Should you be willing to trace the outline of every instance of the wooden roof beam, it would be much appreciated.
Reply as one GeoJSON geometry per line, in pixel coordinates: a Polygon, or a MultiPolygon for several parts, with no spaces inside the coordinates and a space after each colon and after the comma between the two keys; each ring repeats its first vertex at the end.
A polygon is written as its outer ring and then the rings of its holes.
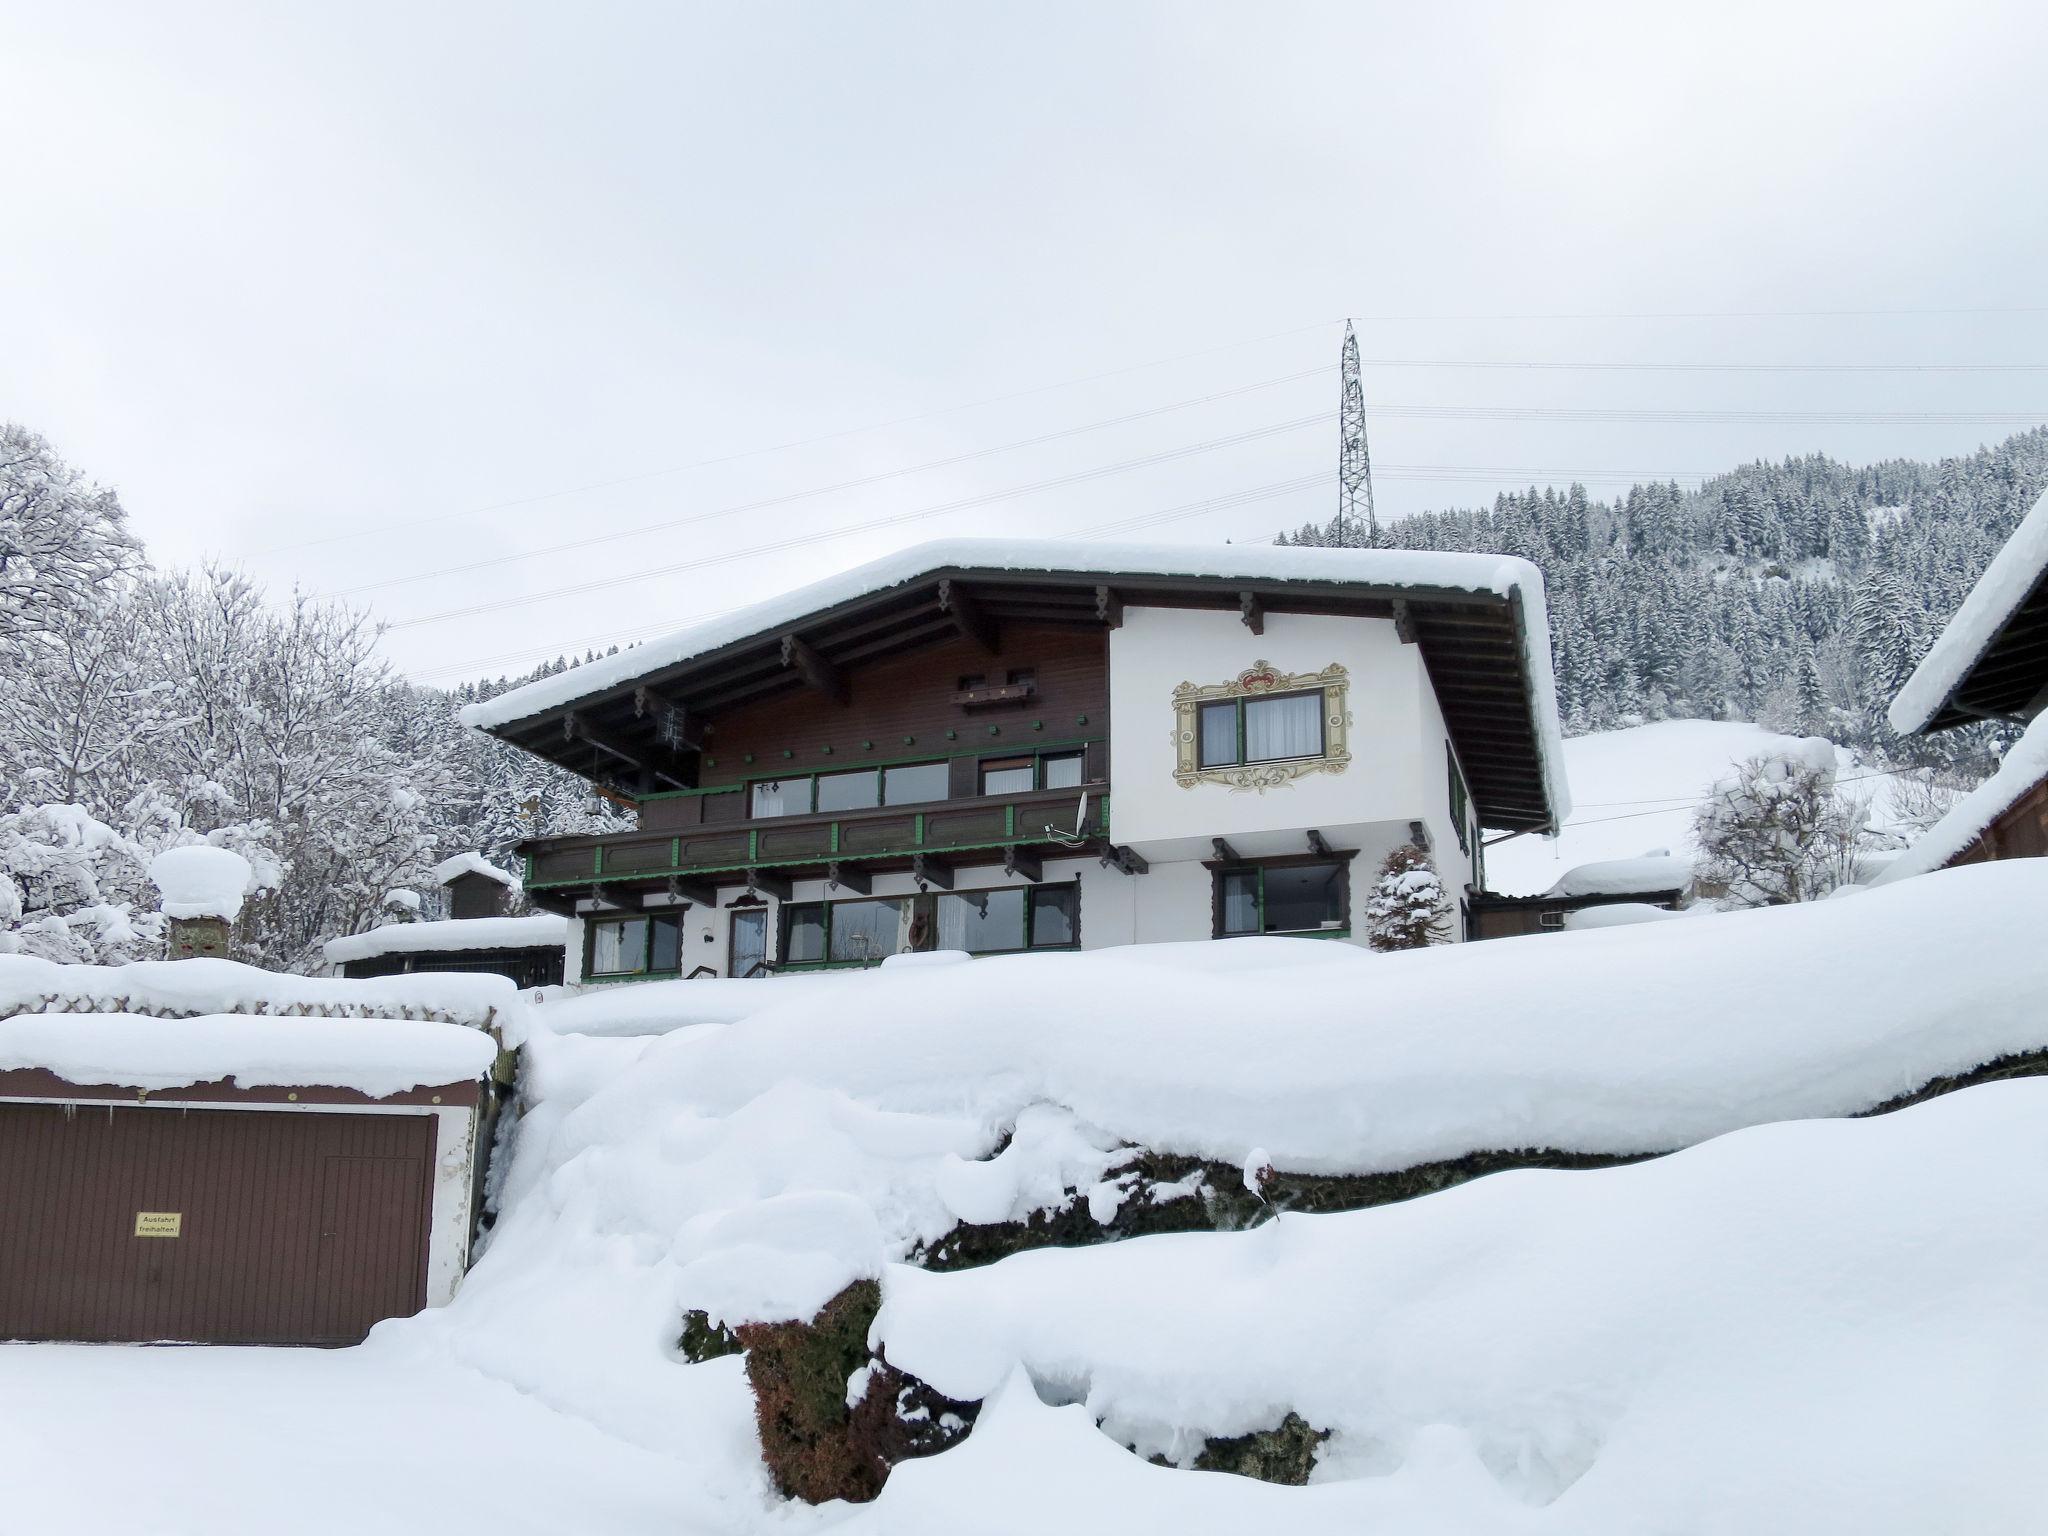
{"type": "MultiPolygon", "coordinates": [[[[666,751],[636,746],[593,724],[580,712],[568,711],[561,718],[564,741],[585,743],[601,754],[615,758],[644,773],[677,789],[685,789],[693,787],[677,768],[666,751]]],[[[586,771],[586,776],[597,778],[595,771],[586,771]]]]}
{"type": "Polygon", "coordinates": [[[676,751],[700,751],[705,746],[705,728],[702,719],[678,703],[645,686],[634,689],[633,711],[636,718],[653,717],[656,739],[676,751]]]}
{"type": "Polygon", "coordinates": [[[1003,868],[1006,874],[1015,877],[1020,876],[1029,883],[1040,883],[1043,879],[1043,869],[1041,857],[1037,852],[1014,844],[1007,852],[1003,868]]]}
{"type": "Polygon", "coordinates": [[[826,883],[832,887],[845,889],[861,895],[872,895],[872,876],[869,870],[856,864],[835,860],[827,864],[826,883]]]}
{"type": "Polygon", "coordinates": [[[782,638],[781,657],[783,666],[796,672],[811,687],[837,704],[846,705],[850,698],[850,686],[844,670],[835,665],[800,636],[790,633],[782,638]]]}
{"type": "Polygon", "coordinates": [[[1120,628],[1124,620],[1124,602],[1115,589],[1107,585],[1097,585],[1094,589],[1094,608],[1096,617],[1110,629],[1120,628]]]}
{"type": "Polygon", "coordinates": [[[950,891],[954,885],[954,871],[952,866],[927,854],[919,853],[913,856],[911,873],[914,880],[921,888],[934,887],[950,891]]]}
{"type": "Polygon", "coordinates": [[[1264,632],[1265,610],[1263,602],[1257,593],[1249,590],[1244,590],[1237,593],[1238,608],[1241,620],[1254,636],[1262,636],[1264,632]]]}
{"type": "Polygon", "coordinates": [[[1000,649],[998,626],[972,592],[950,579],[942,579],[938,585],[938,600],[941,611],[947,613],[962,636],[972,641],[987,655],[997,655],[1000,649]]]}

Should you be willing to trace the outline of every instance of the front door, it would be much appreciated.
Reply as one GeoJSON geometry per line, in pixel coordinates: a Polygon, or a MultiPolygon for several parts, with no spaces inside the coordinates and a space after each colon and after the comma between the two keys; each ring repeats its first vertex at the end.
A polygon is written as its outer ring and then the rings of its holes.
{"type": "Polygon", "coordinates": [[[768,911],[764,906],[731,909],[730,961],[729,976],[744,978],[757,974],[756,968],[764,965],[767,959],[768,911]]]}

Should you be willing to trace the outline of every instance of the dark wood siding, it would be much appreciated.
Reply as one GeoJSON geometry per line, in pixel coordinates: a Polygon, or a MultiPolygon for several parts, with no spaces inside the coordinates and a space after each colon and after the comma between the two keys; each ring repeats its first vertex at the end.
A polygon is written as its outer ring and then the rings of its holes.
{"type": "Polygon", "coordinates": [[[1107,631],[1020,623],[1002,627],[999,654],[991,656],[967,640],[952,641],[849,672],[850,701],[842,706],[806,688],[714,717],[702,784],[733,784],[782,772],[811,773],[924,755],[939,757],[984,745],[991,756],[1035,743],[1106,734],[1108,723],[1107,631]],[[996,684],[1022,668],[1033,672],[1034,695],[1022,704],[970,710],[951,701],[960,678],[979,675],[996,684]]]}
{"type": "Polygon", "coordinates": [[[185,1109],[109,1104],[0,1104],[0,1339],[343,1344],[358,1342],[379,1319],[416,1312],[425,1303],[435,1127],[432,1115],[185,1109]],[[138,1212],[179,1212],[178,1237],[137,1237],[138,1212]]]}
{"type": "Polygon", "coordinates": [[[2005,859],[2048,856],[2048,779],[2037,784],[1991,823],[1968,847],[1949,861],[1950,866],[2005,859]]]}

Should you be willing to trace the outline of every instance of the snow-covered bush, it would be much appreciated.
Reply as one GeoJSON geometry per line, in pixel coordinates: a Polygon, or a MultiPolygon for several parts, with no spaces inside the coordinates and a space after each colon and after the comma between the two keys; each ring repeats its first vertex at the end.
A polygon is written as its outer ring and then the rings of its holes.
{"type": "Polygon", "coordinates": [[[1396,848],[1384,860],[1366,904],[1368,939],[1372,949],[1383,951],[1417,949],[1444,942],[1448,936],[1449,898],[1440,876],[1425,850],[1411,844],[1396,848]]]}
{"type": "Polygon", "coordinates": [[[164,929],[147,874],[148,854],[142,847],[76,805],[51,802],[0,815],[0,954],[24,954],[66,963],[115,964],[158,955],[164,929]]]}
{"type": "Polygon", "coordinates": [[[1834,747],[1824,739],[1808,737],[1782,751],[1751,757],[1718,783],[1694,815],[1694,836],[1700,852],[1695,871],[1702,893],[1728,906],[1767,906],[1819,899],[1856,878],[1858,855],[1873,844],[1867,828],[1869,804],[1837,789],[1834,747]]]}

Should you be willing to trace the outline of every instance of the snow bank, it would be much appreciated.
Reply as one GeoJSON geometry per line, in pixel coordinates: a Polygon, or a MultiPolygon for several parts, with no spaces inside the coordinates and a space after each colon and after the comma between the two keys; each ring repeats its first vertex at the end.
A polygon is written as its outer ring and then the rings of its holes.
{"type": "Polygon", "coordinates": [[[2048,775],[2048,715],[2034,721],[2006,753],[1994,775],[1959,801],[1904,852],[1891,860],[1867,882],[1872,886],[1880,886],[1940,868],[1951,859],[1966,851],[1991,824],[2048,775]]]}
{"type": "Polygon", "coordinates": [[[1660,851],[1632,858],[1599,861],[1570,868],[1545,895],[1564,897],[1681,891],[1693,882],[1692,860],[1660,851]]]}
{"type": "Polygon", "coordinates": [[[1570,793],[1564,771],[1542,574],[1532,563],[1511,556],[1402,550],[1055,540],[964,538],[923,543],[765,601],[462,707],[461,719],[473,728],[491,730],[595,695],[635,678],[788,626],[816,612],[916,580],[936,570],[951,568],[1084,575],[1110,581],[1120,575],[1344,582],[1383,588],[1429,589],[1517,598],[1520,604],[1525,666],[1549,802],[1561,819],[1570,810],[1570,793]]]}
{"type": "Polygon", "coordinates": [[[479,918],[387,925],[325,942],[323,955],[332,965],[390,954],[498,949],[561,947],[567,944],[568,918],[552,913],[509,918],[479,918]]]}
{"type": "MultiPolygon", "coordinates": [[[[1134,1143],[1233,1162],[1262,1145],[1280,1168],[1303,1172],[1382,1172],[1486,1148],[1552,1147],[1610,1154],[1670,1149],[1758,1121],[1855,1112],[1943,1074],[2048,1043],[2038,1008],[2038,913],[2048,901],[2048,861],[2016,861],[1950,871],[1841,902],[1735,913],[1620,932],[1565,933],[1389,955],[1280,937],[985,959],[967,965],[835,973],[799,990],[777,982],[731,984],[755,1011],[725,1028],[688,1029],[649,1042],[635,1060],[635,1091],[660,1092],[702,1114],[730,1115],[767,1092],[798,1083],[892,1112],[953,1114],[1005,1128],[1031,1103],[1051,1103],[1134,1143]]],[[[607,993],[575,1000],[585,1031],[602,1030],[609,1007],[648,1027],[637,998],[607,993]]]]}
{"type": "Polygon", "coordinates": [[[135,1013],[163,1016],[229,1013],[430,1020],[498,1030],[508,1045],[524,1038],[529,1018],[517,986],[508,978],[489,975],[427,973],[359,980],[308,977],[270,972],[223,959],[139,962],[120,966],[62,965],[32,957],[0,955],[0,1018],[23,1013],[135,1013]]]}
{"type": "Polygon", "coordinates": [[[245,895],[252,886],[254,871],[248,860],[231,850],[202,844],[172,848],[156,855],[149,867],[150,878],[162,894],[162,911],[173,919],[217,918],[232,921],[239,913],[245,895]]]}
{"type": "Polygon", "coordinates": [[[0,1021],[0,1071],[38,1067],[79,1085],[110,1085],[157,1090],[228,1080],[239,1086],[322,1086],[350,1088],[376,1098],[420,1087],[470,1082],[491,1069],[497,1045],[480,1031],[450,1024],[385,1019],[313,1020],[224,1015],[171,1019],[116,1013],[83,1015],[23,1015],[0,1021]]]}
{"type": "Polygon", "coordinates": [[[2038,1439],[2048,1420],[2048,1246],[2048,1081],[1996,1083],[1877,1120],[1794,1123],[1747,1130],[1660,1162],[1594,1173],[1507,1173],[1409,1203],[1338,1216],[1287,1216],[1247,1233],[1154,1237],[1089,1249],[1043,1250],[956,1275],[892,1268],[875,1330],[892,1362],[959,1398],[997,1397],[960,1456],[903,1468],[852,1530],[938,1532],[970,1510],[976,1531],[1486,1530],[1527,1532],[2021,1530],[2033,1526],[2048,1483],[2038,1439]],[[1198,1438],[1272,1427],[1289,1408],[1335,1435],[1321,1451],[1317,1485],[1299,1493],[1168,1475],[1093,1447],[1084,1429],[1178,1460],[1198,1450],[1198,1438]]]}
{"type": "Polygon", "coordinates": [[[436,865],[431,872],[432,879],[438,884],[444,884],[464,874],[478,874],[495,881],[513,891],[522,890],[522,883],[518,877],[493,863],[477,851],[467,851],[453,856],[436,865]]]}
{"type": "Polygon", "coordinates": [[[1681,917],[1684,913],[1646,903],[1615,902],[1563,914],[1563,926],[1568,931],[1581,931],[1656,922],[1681,917]]]}
{"type": "Polygon", "coordinates": [[[1982,574],[1935,643],[1897,693],[1887,713],[1892,727],[1903,735],[1919,732],[1933,719],[2030,594],[2048,566],[2048,493],[2043,493],[1982,574]]]}

